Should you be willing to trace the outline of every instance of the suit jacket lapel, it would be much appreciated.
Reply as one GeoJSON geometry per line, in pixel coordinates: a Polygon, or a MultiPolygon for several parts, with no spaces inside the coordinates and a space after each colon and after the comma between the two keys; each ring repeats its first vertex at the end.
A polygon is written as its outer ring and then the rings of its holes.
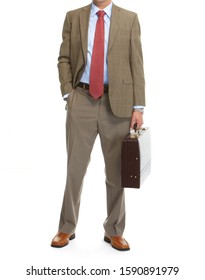
{"type": "MultiPolygon", "coordinates": [[[[81,38],[83,52],[85,62],[87,58],[87,52],[88,34],[89,18],[90,16],[91,4],[87,6],[81,9],[83,9],[83,10],[80,16],[80,26],[81,38]]],[[[120,8],[113,4],[112,11],[111,22],[110,27],[109,38],[108,53],[109,53],[111,49],[118,31],[121,21],[122,14],[120,8]]]]}
{"type": "Polygon", "coordinates": [[[87,51],[88,31],[89,21],[91,5],[87,5],[89,6],[84,7],[82,12],[80,16],[80,24],[81,38],[83,52],[85,62],[87,58],[87,51]]]}
{"type": "Polygon", "coordinates": [[[109,39],[108,52],[109,53],[111,49],[113,44],[119,28],[121,22],[122,12],[121,14],[121,9],[115,5],[113,3],[112,11],[110,27],[109,39]]]}

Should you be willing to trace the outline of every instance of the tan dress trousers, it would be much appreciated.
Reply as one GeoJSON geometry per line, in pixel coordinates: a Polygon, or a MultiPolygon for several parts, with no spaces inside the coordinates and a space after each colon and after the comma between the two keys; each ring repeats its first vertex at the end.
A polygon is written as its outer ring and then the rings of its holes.
{"type": "Polygon", "coordinates": [[[68,157],[67,166],[67,178],[60,218],[59,231],[70,234],[74,234],[78,218],[83,179],[86,172],[90,157],[91,152],[97,135],[99,134],[103,154],[105,163],[106,179],[107,211],[107,217],[104,223],[105,232],[110,235],[122,235],[125,227],[125,207],[124,190],[121,186],[121,169],[120,165],[121,159],[121,143],[123,138],[128,134],[130,125],[130,118],[121,118],[117,117],[112,113],[109,102],[108,94],[105,93],[100,99],[96,100],[91,97],[87,91],[78,87],[69,95],[67,106],[66,135],[68,157]]]}

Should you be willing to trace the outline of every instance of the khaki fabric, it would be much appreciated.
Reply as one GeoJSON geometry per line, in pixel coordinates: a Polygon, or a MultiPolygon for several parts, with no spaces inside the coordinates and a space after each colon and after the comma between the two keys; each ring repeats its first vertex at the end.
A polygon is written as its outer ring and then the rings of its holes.
{"type": "Polygon", "coordinates": [[[59,231],[70,234],[74,233],[77,225],[82,187],[83,180],[89,161],[91,152],[97,135],[99,134],[105,163],[106,175],[107,205],[107,216],[104,223],[105,232],[110,236],[122,236],[125,225],[125,207],[124,190],[121,186],[121,146],[122,140],[129,132],[131,116],[134,105],[145,105],[145,87],[143,67],[143,60],[140,37],[140,27],[137,14],[118,7],[113,4],[109,35],[108,52],[108,72],[109,88],[108,93],[103,95],[99,100],[94,100],[89,94],[89,92],[78,87],[81,78],[86,65],[87,54],[88,28],[91,5],[86,6],[76,10],[67,12],[63,28],[63,41],[61,45],[58,61],[59,76],[62,95],[69,93],[67,107],[66,137],[68,157],[66,185],[60,218],[59,231]]]}
{"type": "MultiPolygon", "coordinates": [[[[103,95],[101,99],[95,100],[90,96],[87,91],[78,88],[70,95],[68,102],[66,129],[68,157],[67,172],[67,179],[62,208],[59,229],[61,232],[73,234],[77,225],[82,187],[83,178],[86,172],[94,142],[99,133],[105,163],[107,198],[107,217],[104,224],[105,232],[110,235],[122,235],[125,225],[125,213],[124,190],[121,186],[121,170],[120,166],[121,148],[121,142],[125,135],[129,132],[130,118],[119,118],[113,115],[108,98],[108,94],[103,95]]],[[[96,178],[94,177],[96,181],[96,187],[98,187],[96,178]]]]}
{"type": "MultiPolygon", "coordinates": [[[[108,54],[108,69],[109,91],[109,100],[113,114],[119,117],[130,117],[132,112],[133,105],[145,105],[145,88],[143,66],[143,61],[140,37],[140,27],[137,14],[118,7],[113,3],[109,37],[108,54]]],[[[77,86],[80,80],[86,64],[88,32],[88,27],[91,5],[87,6],[67,13],[64,23],[63,32],[63,41],[61,45],[58,66],[62,95],[69,93],[77,86]]]]}

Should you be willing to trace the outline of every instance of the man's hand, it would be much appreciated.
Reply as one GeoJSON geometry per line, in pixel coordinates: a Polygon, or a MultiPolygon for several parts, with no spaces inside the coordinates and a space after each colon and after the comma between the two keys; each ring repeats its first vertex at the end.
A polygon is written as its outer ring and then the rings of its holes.
{"type": "Polygon", "coordinates": [[[132,115],[130,128],[133,129],[134,129],[134,125],[136,122],[137,126],[137,130],[138,129],[143,125],[143,113],[142,113],[138,111],[133,111],[132,115]]]}

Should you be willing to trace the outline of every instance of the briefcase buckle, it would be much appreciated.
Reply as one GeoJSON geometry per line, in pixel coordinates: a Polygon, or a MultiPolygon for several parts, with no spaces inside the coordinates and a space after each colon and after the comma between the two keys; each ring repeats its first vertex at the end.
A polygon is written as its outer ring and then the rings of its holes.
{"type": "Polygon", "coordinates": [[[143,128],[141,127],[140,129],[134,130],[136,129],[131,129],[130,132],[130,138],[139,138],[144,132],[147,128],[143,128]]]}

